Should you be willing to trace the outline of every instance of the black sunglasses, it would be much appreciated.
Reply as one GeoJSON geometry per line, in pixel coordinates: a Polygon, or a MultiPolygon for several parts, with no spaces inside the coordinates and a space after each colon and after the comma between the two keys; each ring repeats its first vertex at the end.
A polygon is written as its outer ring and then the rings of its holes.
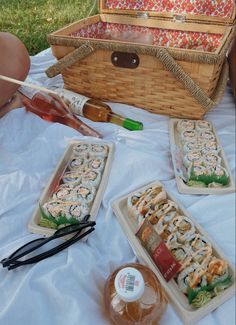
{"type": "Polygon", "coordinates": [[[96,221],[81,221],[80,223],[76,224],[69,225],[59,229],[51,236],[46,238],[45,237],[36,239],[25,244],[19,248],[8,257],[3,259],[1,263],[4,267],[8,267],[8,270],[14,269],[22,265],[32,264],[54,255],[68,247],[79,240],[86,236],[90,233],[95,230],[94,226],[96,225],[96,221]],[[42,253],[39,253],[32,257],[29,257],[23,260],[20,259],[33,252],[51,241],[71,234],[75,234],[73,236],[66,240],[62,243],[42,253]],[[89,227],[89,229],[85,231],[81,234],[82,230],[89,227]]]}

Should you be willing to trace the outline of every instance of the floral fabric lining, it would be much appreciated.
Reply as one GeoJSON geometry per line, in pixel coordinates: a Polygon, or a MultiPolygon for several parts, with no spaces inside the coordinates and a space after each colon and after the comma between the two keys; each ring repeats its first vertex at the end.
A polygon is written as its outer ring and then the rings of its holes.
{"type": "Polygon", "coordinates": [[[177,48],[198,50],[210,52],[214,52],[220,46],[223,35],[219,34],[213,34],[198,32],[187,32],[178,30],[174,30],[154,28],[150,28],[138,26],[102,22],[98,22],[74,32],[69,36],[88,38],[100,39],[115,40],[152,45],[170,47],[177,48]]]}
{"type": "Polygon", "coordinates": [[[225,17],[223,18],[231,17],[234,7],[234,0],[160,0],[105,0],[105,9],[122,10],[131,10],[148,11],[152,11],[179,14],[185,14],[200,15],[220,17],[225,17]]]}

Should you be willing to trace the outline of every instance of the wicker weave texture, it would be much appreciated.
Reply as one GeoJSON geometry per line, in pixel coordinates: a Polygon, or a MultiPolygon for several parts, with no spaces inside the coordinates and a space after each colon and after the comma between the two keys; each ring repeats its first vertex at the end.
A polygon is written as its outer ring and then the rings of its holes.
{"type": "MultiPolygon", "coordinates": [[[[74,64],[69,68],[65,69],[62,74],[66,88],[93,98],[109,101],[125,103],[142,108],[154,113],[167,115],[177,117],[182,117],[196,119],[201,119],[207,111],[202,107],[173,75],[172,73],[166,70],[157,58],[145,55],[140,55],[140,65],[135,69],[131,69],[115,67],[111,62],[111,51],[105,51],[99,50],[74,64]]],[[[200,64],[196,62],[190,62],[178,61],[180,65],[205,92],[208,96],[212,95],[218,81],[222,64],[208,65],[210,64],[200,64]]]]}

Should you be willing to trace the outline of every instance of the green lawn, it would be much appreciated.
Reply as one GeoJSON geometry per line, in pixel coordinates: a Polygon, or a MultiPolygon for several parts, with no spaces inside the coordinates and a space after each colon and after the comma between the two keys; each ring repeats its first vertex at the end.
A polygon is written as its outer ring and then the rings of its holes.
{"type": "Polygon", "coordinates": [[[49,47],[46,37],[50,33],[71,23],[86,17],[97,13],[98,4],[94,5],[96,0],[0,0],[0,31],[5,31],[13,33],[23,41],[31,56],[49,47]]]}

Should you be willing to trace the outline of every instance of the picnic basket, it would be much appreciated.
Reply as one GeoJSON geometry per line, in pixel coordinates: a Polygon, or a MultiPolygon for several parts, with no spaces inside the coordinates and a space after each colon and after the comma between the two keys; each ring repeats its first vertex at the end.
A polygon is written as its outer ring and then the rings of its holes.
{"type": "Polygon", "coordinates": [[[106,101],[121,102],[145,109],[153,113],[185,118],[200,119],[219,102],[224,92],[228,76],[228,69],[226,55],[235,36],[235,5],[234,0],[132,0],[100,0],[99,5],[100,13],[69,25],[48,35],[48,41],[51,47],[53,55],[57,58],[57,62],[46,70],[47,77],[53,77],[58,74],[62,74],[64,82],[64,87],[84,95],[106,101]]]}

